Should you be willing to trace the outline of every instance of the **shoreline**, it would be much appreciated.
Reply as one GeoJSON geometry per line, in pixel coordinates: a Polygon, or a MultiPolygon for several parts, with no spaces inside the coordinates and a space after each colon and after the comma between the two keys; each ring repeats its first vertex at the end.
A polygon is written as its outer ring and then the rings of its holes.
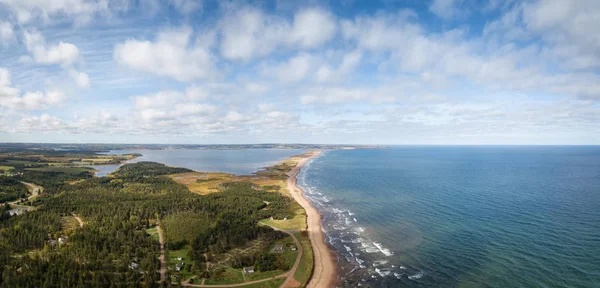
{"type": "Polygon", "coordinates": [[[308,199],[304,196],[304,192],[297,184],[297,176],[306,162],[320,155],[324,151],[320,150],[306,152],[307,157],[301,158],[293,169],[289,172],[287,182],[288,190],[294,199],[302,206],[306,213],[307,219],[307,230],[312,248],[313,252],[313,272],[309,281],[306,287],[330,287],[334,285],[337,280],[337,266],[334,261],[332,251],[326,242],[321,223],[321,214],[311,204],[308,199]]]}

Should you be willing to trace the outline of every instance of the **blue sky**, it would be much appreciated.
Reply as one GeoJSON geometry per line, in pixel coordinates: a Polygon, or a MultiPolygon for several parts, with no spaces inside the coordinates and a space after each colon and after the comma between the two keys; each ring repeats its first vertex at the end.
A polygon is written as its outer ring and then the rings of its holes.
{"type": "Polygon", "coordinates": [[[600,0],[477,1],[473,0],[337,1],[79,0],[0,0],[0,142],[198,143],[267,143],[445,144],[600,144],[600,10],[600,0]]]}

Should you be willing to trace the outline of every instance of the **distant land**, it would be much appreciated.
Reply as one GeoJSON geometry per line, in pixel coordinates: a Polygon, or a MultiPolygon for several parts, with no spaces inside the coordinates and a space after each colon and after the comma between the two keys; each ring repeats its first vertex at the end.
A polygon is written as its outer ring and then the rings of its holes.
{"type": "Polygon", "coordinates": [[[7,142],[5,143],[0,143],[0,152],[7,152],[13,150],[31,149],[38,150],[66,150],[96,152],[105,152],[111,150],[123,150],[146,149],[154,150],[167,149],[208,149],[212,150],[217,149],[221,150],[234,149],[303,149],[307,150],[334,149],[362,149],[385,148],[390,147],[383,145],[358,145],[336,144],[291,144],[275,143],[253,144],[115,144],[93,143],[13,143],[7,142]]]}

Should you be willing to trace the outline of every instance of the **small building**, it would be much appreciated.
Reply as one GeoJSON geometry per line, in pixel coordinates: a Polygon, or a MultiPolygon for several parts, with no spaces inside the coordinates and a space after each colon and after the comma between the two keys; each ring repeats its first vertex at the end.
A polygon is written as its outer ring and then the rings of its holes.
{"type": "Polygon", "coordinates": [[[55,246],[57,245],[57,241],[52,239],[48,240],[47,239],[46,243],[51,246],[55,246]]]}
{"type": "Polygon", "coordinates": [[[271,253],[280,254],[284,253],[284,248],[282,244],[276,244],[274,248],[271,251],[271,253]]]}
{"type": "Polygon", "coordinates": [[[250,266],[252,267],[243,267],[243,273],[244,273],[248,274],[253,273],[255,272],[254,267],[250,266]]]}
{"type": "Polygon", "coordinates": [[[130,269],[137,269],[139,268],[139,264],[134,262],[131,262],[129,266],[130,269]]]}
{"type": "Polygon", "coordinates": [[[67,242],[67,238],[65,237],[59,237],[58,239],[58,243],[61,244],[65,244],[67,242]]]}
{"type": "Polygon", "coordinates": [[[179,261],[182,261],[183,259],[183,257],[177,257],[178,262],[179,261]]]}
{"type": "Polygon", "coordinates": [[[295,245],[291,245],[290,248],[291,251],[296,251],[297,249],[295,245]]]}
{"type": "Polygon", "coordinates": [[[15,208],[7,211],[10,216],[21,215],[26,212],[29,212],[31,208],[29,207],[25,207],[23,208],[15,208]]]}

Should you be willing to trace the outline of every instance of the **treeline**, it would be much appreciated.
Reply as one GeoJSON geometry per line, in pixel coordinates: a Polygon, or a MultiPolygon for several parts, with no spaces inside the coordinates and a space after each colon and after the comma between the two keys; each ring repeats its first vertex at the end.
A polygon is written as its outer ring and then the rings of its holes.
{"type": "Polygon", "coordinates": [[[114,174],[119,177],[129,179],[135,181],[139,180],[146,177],[162,175],[181,173],[194,171],[186,168],[172,167],[160,163],[143,161],[142,162],[126,164],[120,167],[114,174]]]}

